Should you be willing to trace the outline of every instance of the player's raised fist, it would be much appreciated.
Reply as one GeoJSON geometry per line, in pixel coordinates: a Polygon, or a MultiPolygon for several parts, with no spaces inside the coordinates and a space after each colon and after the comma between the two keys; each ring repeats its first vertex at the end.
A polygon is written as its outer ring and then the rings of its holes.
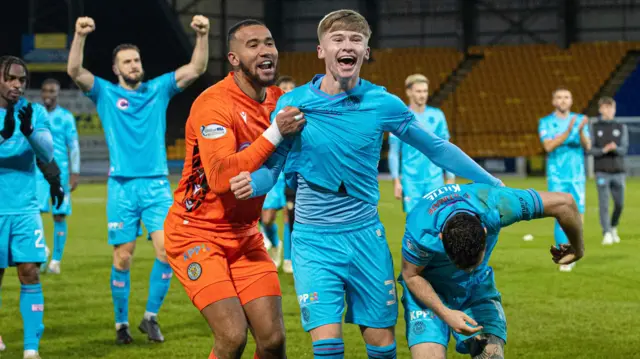
{"type": "Polygon", "coordinates": [[[89,17],[79,17],[76,22],[76,28],[75,30],[78,35],[85,36],[94,31],[95,29],[95,23],[93,19],[89,17]]]}
{"type": "Polygon", "coordinates": [[[282,136],[288,136],[293,135],[301,131],[306,123],[306,120],[304,119],[304,115],[298,108],[292,107],[284,107],[277,115],[275,120],[277,124],[279,130],[282,136]]]}
{"type": "Polygon", "coordinates": [[[193,30],[199,35],[204,35],[208,34],[210,26],[209,20],[207,17],[200,15],[195,15],[192,19],[191,25],[190,25],[193,30]]]}

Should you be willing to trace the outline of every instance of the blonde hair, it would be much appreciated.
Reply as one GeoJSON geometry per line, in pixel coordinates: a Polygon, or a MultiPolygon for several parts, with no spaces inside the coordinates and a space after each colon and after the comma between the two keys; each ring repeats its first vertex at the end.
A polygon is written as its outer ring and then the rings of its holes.
{"type": "Polygon", "coordinates": [[[371,30],[367,21],[361,14],[353,10],[343,9],[334,11],[326,15],[319,23],[317,30],[318,39],[321,40],[324,34],[336,31],[353,31],[361,34],[365,36],[368,41],[371,35],[371,30]]]}
{"type": "Polygon", "coordinates": [[[421,74],[413,74],[409,76],[408,76],[405,81],[405,86],[407,89],[411,88],[414,84],[419,83],[425,83],[429,86],[429,81],[427,77],[421,74]]]}

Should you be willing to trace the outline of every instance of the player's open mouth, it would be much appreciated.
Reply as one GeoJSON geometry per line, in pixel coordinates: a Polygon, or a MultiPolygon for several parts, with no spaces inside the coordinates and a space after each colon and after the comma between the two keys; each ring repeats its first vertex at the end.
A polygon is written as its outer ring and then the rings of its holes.
{"type": "Polygon", "coordinates": [[[273,61],[269,60],[267,60],[262,62],[258,65],[258,67],[259,69],[264,70],[272,70],[274,66],[273,61]]]}
{"type": "Polygon", "coordinates": [[[352,56],[343,56],[338,58],[338,62],[341,68],[346,68],[348,69],[352,67],[356,64],[356,58],[352,56]]]}

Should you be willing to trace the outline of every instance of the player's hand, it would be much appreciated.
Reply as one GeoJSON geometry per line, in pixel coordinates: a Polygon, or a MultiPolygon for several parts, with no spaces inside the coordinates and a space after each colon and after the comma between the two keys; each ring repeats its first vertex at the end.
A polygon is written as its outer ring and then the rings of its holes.
{"type": "Polygon", "coordinates": [[[31,103],[27,103],[29,104],[19,110],[18,117],[20,120],[20,130],[25,137],[29,137],[33,132],[32,118],[33,112],[33,108],[31,103]]]}
{"type": "Polygon", "coordinates": [[[401,183],[397,180],[395,180],[394,183],[394,195],[397,200],[398,200],[402,199],[403,195],[403,188],[401,183]]]}
{"type": "Polygon", "coordinates": [[[5,140],[10,138],[13,134],[15,130],[15,125],[14,108],[12,104],[10,104],[6,111],[3,128],[0,132],[0,136],[5,139],[5,140]]]}
{"type": "Polygon", "coordinates": [[[583,120],[581,122],[579,126],[579,129],[580,133],[581,133],[585,126],[588,122],[588,120],[587,116],[583,116],[583,120]]]}
{"type": "Polygon", "coordinates": [[[200,15],[195,15],[192,19],[192,21],[190,25],[193,30],[199,35],[207,35],[209,31],[210,25],[209,19],[207,17],[200,15]]]}
{"type": "Polygon", "coordinates": [[[610,142],[612,143],[608,143],[603,149],[603,152],[606,153],[608,153],[617,149],[617,144],[614,142],[610,142]]]}
{"type": "Polygon", "coordinates": [[[298,108],[292,107],[284,107],[277,115],[275,120],[277,124],[279,130],[282,136],[288,136],[293,135],[301,131],[305,124],[306,124],[306,120],[304,119],[304,115],[298,108]]]}
{"type": "Polygon", "coordinates": [[[573,115],[571,118],[570,122],[566,131],[567,134],[570,134],[572,131],[574,127],[577,117],[577,115],[573,115]]]}
{"type": "Polygon", "coordinates": [[[70,191],[73,192],[77,187],[79,183],[79,174],[77,173],[72,173],[70,177],[70,181],[69,186],[70,184],[70,191]]]}
{"type": "Polygon", "coordinates": [[[445,315],[442,319],[450,326],[452,330],[459,334],[462,334],[466,336],[469,336],[478,332],[484,328],[482,326],[478,326],[477,322],[463,312],[455,310],[448,310],[445,315]],[[470,323],[473,327],[469,325],[470,323]]]}
{"type": "Polygon", "coordinates": [[[57,209],[59,209],[62,205],[63,204],[65,195],[63,187],[59,184],[51,184],[50,187],[50,194],[52,202],[53,207],[57,209]]]}
{"type": "Polygon", "coordinates": [[[554,263],[562,265],[570,264],[580,259],[583,255],[582,251],[578,252],[569,244],[561,244],[559,248],[553,245],[550,250],[554,263]]]}
{"type": "Polygon", "coordinates": [[[95,30],[95,23],[93,19],[89,17],[79,17],[76,22],[75,33],[81,36],[87,36],[87,35],[95,30]]]}
{"type": "Polygon", "coordinates": [[[245,171],[234,177],[230,179],[230,188],[233,193],[238,200],[244,200],[249,199],[253,191],[251,184],[251,177],[250,173],[245,171]]]}

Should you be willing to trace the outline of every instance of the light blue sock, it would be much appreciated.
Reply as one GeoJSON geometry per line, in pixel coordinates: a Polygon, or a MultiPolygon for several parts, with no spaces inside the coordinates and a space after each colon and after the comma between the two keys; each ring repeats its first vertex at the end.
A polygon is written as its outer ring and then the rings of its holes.
{"type": "Polygon", "coordinates": [[[44,309],[44,298],[41,284],[29,284],[31,285],[21,284],[20,309],[23,321],[24,339],[24,350],[39,350],[39,345],[44,329],[43,319],[44,309]]]}
{"type": "Polygon", "coordinates": [[[116,324],[128,323],[128,310],[129,304],[130,282],[130,270],[121,271],[112,266],[111,279],[111,288],[114,307],[115,320],[116,324]]]}
{"type": "Polygon", "coordinates": [[[291,228],[290,224],[286,223],[285,223],[283,243],[284,251],[284,260],[291,260],[291,228]]]}
{"type": "Polygon", "coordinates": [[[314,359],[344,359],[344,341],[340,338],[329,339],[321,340],[313,342],[313,347],[314,359]]]}
{"type": "Polygon", "coordinates": [[[265,234],[267,237],[271,242],[273,246],[273,247],[277,247],[279,243],[279,238],[278,227],[276,223],[272,223],[271,225],[267,225],[263,226],[265,234]]]}
{"type": "Polygon", "coordinates": [[[150,282],[149,295],[146,310],[147,312],[156,314],[158,313],[168,291],[169,290],[171,278],[173,273],[172,269],[168,263],[164,263],[157,259],[156,258],[150,277],[150,282]]]}
{"type": "Polygon", "coordinates": [[[569,243],[568,238],[562,229],[557,221],[555,222],[554,235],[554,236],[557,248],[558,247],[562,244],[567,244],[569,243]]]}
{"type": "Polygon", "coordinates": [[[367,353],[369,359],[396,359],[396,345],[395,341],[390,345],[382,347],[373,346],[368,344],[366,346],[367,353]]]}
{"type": "Polygon", "coordinates": [[[61,261],[63,254],[67,238],[67,234],[68,228],[67,224],[66,219],[61,222],[54,222],[54,247],[52,256],[52,260],[61,261]]]}

